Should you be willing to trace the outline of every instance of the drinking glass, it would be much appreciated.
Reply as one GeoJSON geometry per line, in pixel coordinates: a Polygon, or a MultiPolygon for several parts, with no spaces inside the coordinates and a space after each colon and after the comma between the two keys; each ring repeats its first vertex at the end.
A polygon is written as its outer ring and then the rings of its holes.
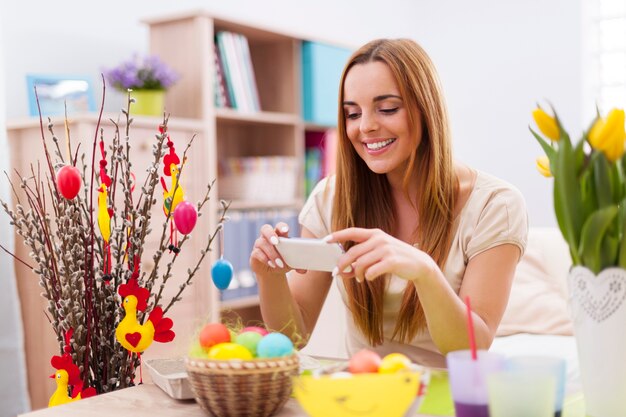
{"type": "Polygon", "coordinates": [[[554,413],[554,417],[561,417],[565,390],[566,368],[566,363],[565,359],[554,356],[546,356],[518,356],[507,359],[506,366],[507,369],[516,371],[520,370],[536,372],[543,372],[553,375],[555,379],[555,390],[554,413]]]}
{"type": "Polygon", "coordinates": [[[486,377],[492,373],[504,369],[505,363],[505,357],[499,354],[482,350],[477,351],[477,359],[474,361],[470,350],[461,350],[447,353],[447,362],[451,392],[455,407],[456,417],[489,417],[488,404],[488,397],[486,377]]]}
{"type": "Polygon", "coordinates": [[[529,370],[514,370],[508,369],[487,375],[487,384],[489,399],[489,417],[553,417],[554,411],[556,378],[552,373],[529,370]]]}

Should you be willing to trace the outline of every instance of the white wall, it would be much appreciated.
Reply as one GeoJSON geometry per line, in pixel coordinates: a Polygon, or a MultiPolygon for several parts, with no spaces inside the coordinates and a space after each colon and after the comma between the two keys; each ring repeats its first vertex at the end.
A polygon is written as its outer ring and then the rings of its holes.
{"type": "MultiPolygon", "coordinates": [[[[1,320],[0,329],[0,368],[5,375],[0,377],[0,417],[9,417],[28,411],[30,406],[26,386],[26,380],[23,331],[21,322],[20,303],[18,297],[13,259],[0,249],[0,313],[1,320]]],[[[0,95],[0,151],[0,174],[9,163],[8,146],[5,127],[5,97],[0,95]]],[[[0,243],[5,248],[12,250],[14,246],[14,239],[11,231],[9,218],[0,206],[0,243]]],[[[0,180],[0,200],[9,201],[11,197],[10,186],[6,180],[0,180]]],[[[2,50],[3,49],[2,34],[0,32],[0,91],[3,91],[4,83],[3,70],[4,66],[2,50]]]]}

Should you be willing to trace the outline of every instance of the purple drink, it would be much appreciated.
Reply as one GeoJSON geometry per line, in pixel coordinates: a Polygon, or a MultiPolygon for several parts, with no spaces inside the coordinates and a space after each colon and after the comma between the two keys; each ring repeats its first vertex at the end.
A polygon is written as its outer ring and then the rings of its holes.
{"type": "Polygon", "coordinates": [[[489,417],[488,404],[471,404],[455,402],[455,411],[456,417],[489,417]]]}

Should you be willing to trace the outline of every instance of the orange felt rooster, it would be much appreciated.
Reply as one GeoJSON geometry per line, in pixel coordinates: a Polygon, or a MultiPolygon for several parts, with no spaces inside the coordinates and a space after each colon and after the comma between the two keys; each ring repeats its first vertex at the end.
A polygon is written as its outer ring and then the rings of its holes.
{"type": "Polygon", "coordinates": [[[96,395],[96,390],[91,387],[83,389],[83,382],[80,378],[80,372],[78,366],[73,363],[70,353],[66,353],[61,356],[53,356],[51,360],[52,366],[58,370],[49,377],[55,379],[57,387],[55,391],[49,399],[48,407],[60,405],[96,395]],[[68,392],[68,385],[73,387],[71,397],[68,392]]]}
{"type": "Polygon", "coordinates": [[[137,319],[137,311],[145,311],[150,293],[147,289],[139,286],[136,278],[133,277],[125,284],[120,285],[119,292],[123,299],[123,307],[125,311],[125,317],[118,325],[116,329],[116,337],[122,346],[131,352],[140,353],[144,351],[155,341],[164,343],[172,341],[176,334],[171,330],[173,323],[171,319],[163,317],[162,309],[158,306],[154,307],[145,324],[140,324],[137,319]]]}

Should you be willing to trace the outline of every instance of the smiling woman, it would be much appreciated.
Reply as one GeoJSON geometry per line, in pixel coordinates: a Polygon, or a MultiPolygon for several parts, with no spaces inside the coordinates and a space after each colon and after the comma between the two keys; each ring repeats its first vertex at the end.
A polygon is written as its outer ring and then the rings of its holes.
{"type": "Polygon", "coordinates": [[[294,340],[303,344],[311,335],[332,284],[336,284],[348,315],[346,344],[350,355],[364,348],[374,348],[381,356],[400,351],[417,363],[444,368],[446,352],[469,348],[464,299],[470,296],[477,346],[486,350],[491,344],[506,306],[515,268],[526,246],[527,222],[524,199],[516,188],[505,182],[453,160],[451,148],[451,136],[445,102],[434,65],[424,50],[414,41],[406,39],[379,39],[362,46],[348,59],[340,83],[336,174],[321,181],[311,194],[299,217],[303,237],[325,238],[326,243],[340,242],[346,250],[332,272],[292,270],[287,281],[284,275],[291,270],[276,250],[277,238],[289,236],[285,223],[263,226],[251,255],[251,266],[258,280],[262,315],[269,327],[291,332],[294,340]]]}

